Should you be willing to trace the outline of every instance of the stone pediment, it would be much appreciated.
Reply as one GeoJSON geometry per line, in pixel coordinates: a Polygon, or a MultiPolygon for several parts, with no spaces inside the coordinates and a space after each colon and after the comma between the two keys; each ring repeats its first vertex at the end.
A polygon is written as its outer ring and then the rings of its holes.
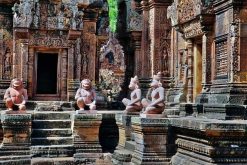
{"type": "Polygon", "coordinates": [[[202,35],[204,31],[208,31],[208,25],[209,25],[214,21],[213,16],[214,18],[213,2],[209,0],[174,0],[174,1],[171,6],[168,7],[167,12],[167,17],[171,19],[172,26],[176,27],[177,29],[185,35],[185,38],[190,38],[202,35]]]}

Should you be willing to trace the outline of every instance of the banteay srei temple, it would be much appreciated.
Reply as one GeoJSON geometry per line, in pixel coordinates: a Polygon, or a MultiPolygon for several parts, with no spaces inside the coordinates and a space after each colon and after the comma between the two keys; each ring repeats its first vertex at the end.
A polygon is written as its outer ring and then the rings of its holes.
{"type": "Polygon", "coordinates": [[[0,0],[0,157],[0,165],[247,165],[247,113],[247,0],[0,0]]]}

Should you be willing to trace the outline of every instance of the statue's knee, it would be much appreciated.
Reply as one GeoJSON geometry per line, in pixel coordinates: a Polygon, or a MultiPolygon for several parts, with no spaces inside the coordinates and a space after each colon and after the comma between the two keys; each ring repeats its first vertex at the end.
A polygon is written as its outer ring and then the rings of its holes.
{"type": "Polygon", "coordinates": [[[20,105],[19,108],[21,110],[26,110],[26,106],[24,105],[20,105]]]}
{"type": "Polygon", "coordinates": [[[90,105],[90,110],[96,110],[96,105],[90,105]]]}

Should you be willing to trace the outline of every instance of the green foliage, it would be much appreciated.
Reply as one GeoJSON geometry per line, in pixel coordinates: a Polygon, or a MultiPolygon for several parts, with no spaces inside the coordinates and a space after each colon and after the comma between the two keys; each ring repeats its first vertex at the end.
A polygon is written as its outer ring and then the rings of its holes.
{"type": "Polygon", "coordinates": [[[114,34],[116,31],[117,24],[118,10],[118,0],[107,0],[109,9],[108,8],[109,12],[109,18],[110,24],[109,22],[110,26],[109,24],[110,27],[110,29],[114,34]]]}

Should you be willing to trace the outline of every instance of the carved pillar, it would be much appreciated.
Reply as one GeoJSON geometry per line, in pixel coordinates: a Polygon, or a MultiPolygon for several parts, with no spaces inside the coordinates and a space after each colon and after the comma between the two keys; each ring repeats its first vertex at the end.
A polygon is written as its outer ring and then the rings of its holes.
{"type": "Polygon", "coordinates": [[[144,61],[141,61],[141,35],[142,35],[141,31],[132,31],[131,34],[133,41],[134,49],[135,51],[134,55],[135,65],[134,75],[138,75],[136,76],[141,77],[141,63],[144,61]]]}
{"type": "Polygon", "coordinates": [[[188,64],[188,76],[187,78],[188,82],[188,86],[187,90],[188,88],[187,98],[187,102],[193,102],[193,44],[191,40],[189,38],[187,41],[187,48],[188,52],[187,56],[188,64]]]}
{"type": "Polygon", "coordinates": [[[20,73],[19,62],[20,58],[19,53],[19,44],[20,46],[19,41],[15,36],[13,39],[13,46],[14,44],[13,49],[14,49],[13,52],[13,77],[20,77],[20,73]]]}
{"type": "Polygon", "coordinates": [[[4,72],[4,50],[3,43],[4,45],[3,38],[3,29],[0,29],[0,79],[3,79],[4,75],[3,76],[4,72]]]}
{"type": "Polygon", "coordinates": [[[239,9],[233,9],[233,22],[230,26],[229,40],[230,42],[230,67],[229,82],[231,83],[238,82],[239,80],[238,75],[237,75],[240,70],[240,52],[239,48],[240,42],[239,43],[240,33],[240,22],[239,13],[239,9]]]}
{"type": "Polygon", "coordinates": [[[60,49],[61,59],[62,57],[61,61],[62,65],[60,65],[65,67],[62,68],[61,69],[61,100],[66,100],[67,92],[67,68],[66,66],[68,65],[67,61],[68,57],[68,54],[66,49],[60,49]]]}
{"type": "MultiPolygon", "coordinates": [[[[79,31],[73,30],[69,30],[68,37],[69,41],[69,45],[68,54],[65,49],[62,52],[62,61],[63,65],[61,66],[67,66],[67,72],[66,69],[62,68],[62,89],[66,89],[66,85],[67,87],[67,100],[74,100],[74,97],[79,84],[79,79],[76,79],[77,75],[78,68],[78,58],[80,58],[80,41],[81,32],[79,31]],[[67,79],[67,83],[63,81],[66,79],[67,79]],[[67,56],[67,61],[65,60],[66,58],[67,56]],[[67,77],[65,76],[66,74],[67,76],[67,77]]],[[[61,94],[61,99],[65,99],[66,97],[66,95],[63,90],[61,94]]]]}
{"type": "Polygon", "coordinates": [[[84,31],[82,49],[82,64],[81,68],[82,72],[81,79],[86,78],[88,78],[92,80],[93,81],[95,81],[95,76],[96,58],[96,34],[95,36],[96,30],[96,18],[88,18],[84,20],[84,31]]]}
{"type": "Polygon", "coordinates": [[[164,72],[167,76],[169,74],[168,67],[169,63],[168,60],[170,53],[170,42],[171,44],[170,37],[171,27],[170,23],[167,18],[167,10],[168,4],[169,6],[171,2],[168,0],[162,2],[155,0],[150,0],[149,3],[150,3],[149,18],[150,41],[150,51],[151,71],[151,77],[155,74],[160,71],[164,72]]]}
{"type": "Polygon", "coordinates": [[[22,78],[23,82],[26,83],[27,83],[28,77],[28,64],[27,66],[28,62],[28,40],[23,39],[19,41],[21,42],[20,45],[20,58],[21,56],[20,63],[20,70],[21,68],[20,78],[22,78]]]}
{"type": "Polygon", "coordinates": [[[29,48],[28,61],[28,72],[27,83],[28,81],[27,86],[27,90],[29,98],[31,98],[33,94],[33,82],[34,84],[33,79],[35,78],[33,78],[34,62],[34,48],[32,47],[33,48],[29,48]]]}
{"type": "Polygon", "coordinates": [[[75,60],[76,64],[75,71],[75,79],[80,80],[81,74],[81,56],[82,58],[81,53],[80,47],[81,45],[81,40],[78,38],[76,41],[76,49],[75,56],[76,56],[75,60]]]}
{"type": "Polygon", "coordinates": [[[151,68],[150,67],[149,50],[149,34],[148,30],[149,18],[149,11],[148,2],[147,0],[143,0],[141,3],[143,12],[143,21],[142,25],[143,25],[142,31],[141,48],[141,58],[142,64],[140,64],[141,70],[141,78],[146,78],[150,77],[150,76],[149,72],[151,68]]]}
{"type": "Polygon", "coordinates": [[[75,79],[74,78],[74,55],[75,45],[75,41],[71,40],[69,42],[70,46],[68,50],[68,74],[67,76],[69,80],[75,79]]]}
{"type": "Polygon", "coordinates": [[[213,37],[212,39],[212,34],[208,33],[206,34],[204,34],[202,38],[202,84],[205,88],[206,87],[211,84],[211,60],[212,54],[211,56],[212,51],[211,46],[212,48],[213,37]]]}

